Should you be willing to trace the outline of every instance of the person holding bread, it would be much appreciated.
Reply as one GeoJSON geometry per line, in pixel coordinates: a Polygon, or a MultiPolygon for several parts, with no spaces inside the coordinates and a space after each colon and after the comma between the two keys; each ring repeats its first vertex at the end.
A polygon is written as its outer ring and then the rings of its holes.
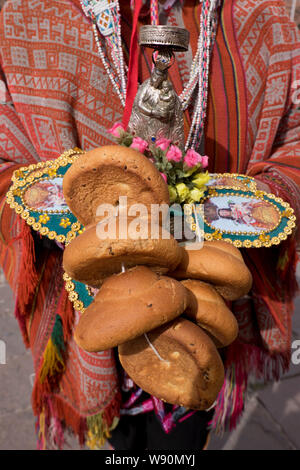
{"type": "MultiPolygon", "coordinates": [[[[113,14],[108,9],[109,25],[115,33],[115,42],[105,29],[98,31],[88,12],[101,15],[101,2],[44,0],[38,2],[7,0],[0,14],[1,61],[0,102],[2,120],[0,166],[0,263],[16,298],[15,314],[26,346],[32,349],[35,371],[32,403],[37,422],[38,448],[63,448],[65,430],[71,430],[82,444],[99,449],[107,438],[115,449],[143,449],[198,450],[206,447],[209,430],[233,429],[242,414],[249,374],[268,380],[275,380],[289,368],[291,320],[296,289],[297,231],[277,247],[239,250],[224,242],[209,242],[194,256],[187,250],[179,250],[174,240],[162,240],[142,245],[108,244],[105,255],[97,244],[94,199],[89,194],[115,201],[123,191],[135,202],[139,197],[145,203],[168,201],[167,186],[149,161],[142,164],[134,148],[110,153],[113,141],[107,129],[122,118],[128,54],[132,31],[159,18],[159,23],[185,27],[190,33],[190,49],[185,53],[178,53],[168,76],[185,103],[184,128],[186,140],[192,125],[197,92],[191,89],[190,72],[201,66],[200,58],[207,61],[207,75],[202,81],[200,106],[206,116],[199,131],[202,152],[209,156],[209,172],[214,173],[239,173],[254,177],[259,189],[273,193],[289,203],[299,218],[300,212],[300,116],[294,84],[299,80],[300,44],[297,27],[288,18],[283,1],[199,0],[169,1],[121,1],[113,14]],[[59,244],[38,235],[10,209],[5,200],[13,173],[21,167],[59,157],[64,151],[76,147],[83,149],[92,159],[84,159],[84,168],[74,167],[64,185],[64,195],[70,208],[87,229],[75,239],[77,250],[71,251],[72,242],[64,251],[59,244]],[[70,302],[63,280],[64,270],[98,290],[94,302],[81,317],[70,302]],[[105,181],[92,177],[95,151],[99,147],[107,160],[105,181]],[[100,345],[91,328],[98,322],[93,310],[99,304],[106,319],[104,340],[100,345]],[[117,343],[113,343],[109,326],[112,313],[118,310],[122,313],[117,343]],[[142,324],[136,315],[128,336],[126,302],[134,314],[145,300],[142,324]],[[90,185],[82,198],[77,199],[73,188],[88,181],[90,185]],[[155,369],[162,388],[158,398],[150,372],[155,369]],[[170,291],[177,293],[167,308],[162,306],[170,291]],[[62,345],[59,355],[51,355],[53,344],[62,345]],[[192,380],[201,370],[201,381],[191,386],[192,380]],[[125,52],[123,64],[120,59],[120,44],[125,52]],[[213,27],[206,31],[206,14],[213,27]],[[167,388],[162,379],[173,376],[167,388]],[[162,307],[168,313],[163,317],[159,314],[162,307]],[[204,31],[208,41],[200,41],[204,31]]],[[[139,51],[137,70],[140,84],[150,77],[152,65],[151,50],[139,51]]]]}

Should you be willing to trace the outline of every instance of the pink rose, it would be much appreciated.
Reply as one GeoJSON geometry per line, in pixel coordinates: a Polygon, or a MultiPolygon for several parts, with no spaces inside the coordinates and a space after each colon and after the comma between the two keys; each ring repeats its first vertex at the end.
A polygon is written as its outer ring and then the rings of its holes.
{"type": "Polygon", "coordinates": [[[115,137],[120,137],[121,133],[125,130],[123,125],[122,124],[117,122],[111,128],[106,131],[111,134],[115,137]]]}
{"type": "Polygon", "coordinates": [[[131,143],[130,147],[137,150],[142,153],[148,148],[148,142],[147,142],[139,137],[134,137],[133,140],[132,145],[131,143]]]}
{"type": "Polygon", "coordinates": [[[166,174],[165,174],[161,172],[160,173],[160,174],[166,183],[167,183],[167,178],[166,174]]]}
{"type": "Polygon", "coordinates": [[[191,168],[202,162],[202,158],[201,155],[194,150],[193,149],[189,149],[186,154],[184,158],[184,163],[190,168],[191,168]]]}
{"type": "Polygon", "coordinates": [[[167,160],[170,161],[178,162],[180,161],[182,157],[182,153],[180,149],[176,146],[175,145],[171,145],[166,155],[167,160]]]}
{"type": "Polygon", "coordinates": [[[202,156],[201,163],[202,167],[205,168],[208,166],[208,161],[209,157],[206,155],[204,156],[202,156]]]}
{"type": "Polygon", "coordinates": [[[168,148],[171,142],[171,140],[164,138],[160,138],[155,142],[155,146],[161,148],[164,152],[168,148]]]}

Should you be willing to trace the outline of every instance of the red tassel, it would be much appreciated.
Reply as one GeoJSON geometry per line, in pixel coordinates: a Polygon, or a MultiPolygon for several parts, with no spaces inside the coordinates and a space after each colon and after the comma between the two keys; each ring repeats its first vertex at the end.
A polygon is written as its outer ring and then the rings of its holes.
{"type": "Polygon", "coordinates": [[[103,412],[103,418],[106,423],[107,423],[108,427],[112,427],[111,426],[115,417],[119,417],[120,413],[120,408],[122,400],[121,394],[119,390],[115,396],[111,403],[107,406],[103,412]]]}
{"type": "Polygon", "coordinates": [[[68,404],[57,396],[51,396],[51,401],[53,408],[53,412],[56,417],[63,423],[63,428],[71,428],[74,433],[78,438],[79,443],[82,447],[85,443],[85,441],[87,430],[87,422],[85,417],[79,415],[79,413],[68,404]]]}
{"type": "Polygon", "coordinates": [[[35,380],[33,388],[32,397],[32,405],[33,411],[35,415],[39,415],[43,410],[46,402],[46,398],[52,391],[53,393],[53,387],[52,387],[48,376],[46,376],[42,384],[40,381],[40,377],[41,369],[43,366],[43,360],[41,366],[41,367],[35,377],[35,380]]]}
{"type": "Polygon", "coordinates": [[[64,342],[67,343],[70,338],[72,334],[73,325],[74,319],[74,310],[72,302],[68,299],[68,292],[63,288],[61,296],[59,303],[57,312],[60,316],[62,320],[63,329],[64,337],[64,342]]]}
{"type": "Polygon", "coordinates": [[[20,265],[18,276],[18,290],[17,294],[18,304],[18,310],[21,315],[26,315],[30,313],[34,296],[38,282],[38,275],[36,270],[35,261],[36,262],[34,240],[30,228],[24,220],[19,238],[21,239],[22,245],[20,265]]]}
{"type": "Polygon", "coordinates": [[[27,330],[26,323],[24,315],[22,315],[20,314],[18,298],[17,297],[15,305],[15,309],[14,314],[18,322],[25,346],[28,348],[30,347],[30,344],[27,330]]]}
{"type": "MultiPolygon", "coordinates": [[[[47,423],[51,423],[51,419],[59,420],[62,430],[71,429],[82,447],[85,444],[88,430],[87,421],[87,417],[81,415],[69,404],[60,397],[54,393],[50,391],[51,387],[48,380],[41,386],[37,381],[35,385],[34,395],[38,402],[35,403],[34,414],[38,416],[42,413],[45,413],[45,419],[47,423]]],[[[110,428],[115,417],[119,417],[119,412],[121,400],[121,395],[117,392],[113,399],[103,412],[103,420],[107,425],[108,428],[110,428]]]]}
{"type": "Polygon", "coordinates": [[[296,269],[298,261],[298,257],[295,236],[281,243],[280,247],[280,251],[279,258],[276,269],[279,278],[281,282],[284,287],[285,293],[288,299],[291,300],[294,298],[299,289],[296,276],[296,269]]]}

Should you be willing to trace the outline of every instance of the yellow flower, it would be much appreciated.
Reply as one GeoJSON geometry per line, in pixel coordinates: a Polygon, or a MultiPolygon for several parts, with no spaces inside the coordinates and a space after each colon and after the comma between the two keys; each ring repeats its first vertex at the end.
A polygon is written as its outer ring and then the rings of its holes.
{"type": "Polygon", "coordinates": [[[174,187],[170,185],[168,185],[169,194],[170,200],[171,203],[175,202],[177,198],[177,192],[175,188],[176,187],[174,187]]]}
{"type": "Polygon", "coordinates": [[[183,183],[178,183],[177,185],[176,183],[176,188],[179,198],[180,202],[184,202],[187,198],[189,195],[189,188],[183,183]]]}
{"type": "Polygon", "coordinates": [[[217,196],[218,194],[215,188],[210,187],[209,186],[208,191],[209,196],[214,197],[212,196],[217,196]]]}
{"type": "Polygon", "coordinates": [[[190,190],[189,194],[188,199],[187,199],[189,203],[198,202],[199,202],[202,197],[203,197],[204,193],[204,191],[199,189],[195,187],[191,190],[190,190]]]}
{"type": "Polygon", "coordinates": [[[284,210],[281,215],[283,216],[281,217],[285,217],[288,218],[293,215],[293,211],[294,213],[293,209],[289,208],[288,208],[284,210]]]}
{"type": "Polygon", "coordinates": [[[206,173],[198,173],[196,176],[192,181],[195,186],[199,189],[203,189],[203,185],[204,186],[208,183],[210,179],[210,174],[209,176],[208,172],[204,172],[206,173]]]}
{"type": "Polygon", "coordinates": [[[71,223],[69,219],[70,218],[62,218],[60,223],[60,227],[61,226],[66,229],[71,223]]]}
{"type": "Polygon", "coordinates": [[[222,239],[222,235],[217,229],[216,231],[212,233],[212,238],[216,240],[218,240],[222,239]]]}
{"type": "Polygon", "coordinates": [[[21,195],[21,191],[20,188],[18,188],[14,190],[13,193],[15,196],[20,196],[21,195]]]}
{"type": "Polygon", "coordinates": [[[57,172],[57,169],[53,168],[49,168],[48,171],[48,173],[51,178],[56,176],[57,172]]]}
{"type": "Polygon", "coordinates": [[[42,214],[44,215],[40,215],[39,218],[39,223],[45,224],[49,221],[50,217],[46,214],[42,214]]]}
{"type": "Polygon", "coordinates": [[[15,170],[14,175],[16,178],[23,178],[24,176],[24,174],[22,170],[15,170]]]}
{"type": "Polygon", "coordinates": [[[270,241],[270,235],[266,235],[262,233],[262,234],[259,235],[259,239],[263,242],[267,242],[270,241]]]}

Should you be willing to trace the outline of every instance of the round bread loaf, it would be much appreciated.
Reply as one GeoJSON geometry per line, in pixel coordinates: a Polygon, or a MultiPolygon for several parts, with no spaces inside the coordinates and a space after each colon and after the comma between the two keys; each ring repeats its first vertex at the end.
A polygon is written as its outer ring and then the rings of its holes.
{"type": "MultiPolygon", "coordinates": [[[[84,283],[94,287],[99,287],[104,279],[112,274],[121,272],[123,268],[128,268],[140,265],[148,266],[156,272],[161,274],[176,268],[182,256],[182,252],[176,240],[166,231],[161,227],[159,227],[158,238],[150,238],[132,239],[127,231],[124,232],[124,238],[119,238],[119,231],[118,218],[113,218],[116,222],[116,230],[115,234],[111,233],[110,238],[102,239],[103,232],[99,233],[99,225],[95,224],[90,226],[81,234],[77,237],[65,248],[63,256],[63,266],[66,273],[73,279],[84,283]]],[[[148,227],[150,231],[150,222],[148,227]]]]}
{"type": "Polygon", "coordinates": [[[119,346],[118,350],[121,364],[133,381],[140,387],[148,393],[169,403],[183,406],[190,409],[204,410],[212,406],[222,386],[224,379],[224,367],[220,356],[213,342],[201,328],[188,320],[180,318],[149,333],[119,346]]]}
{"type": "Polygon", "coordinates": [[[152,204],[169,204],[169,196],[168,187],[153,163],[138,151],[124,146],[110,145],[98,148],[81,155],[72,165],[65,174],[63,181],[63,191],[65,199],[71,211],[84,226],[92,224],[101,218],[96,216],[98,207],[103,204],[119,205],[119,196],[127,196],[127,206],[140,203],[145,205],[150,214],[150,208],[152,204]]]}
{"type": "Polygon", "coordinates": [[[229,243],[221,241],[214,241],[210,242],[204,242],[201,250],[187,250],[182,248],[183,255],[181,261],[174,272],[168,274],[177,279],[198,279],[212,284],[219,293],[227,300],[233,301],[247,294],[251,288],[252,284],[252,277],[250,272],[245,264],[242,256],[239,250],[229,243]]]}
{"type": "Polygon", "coordinates": [[[181,281],[188,291],[190,296],[189,304],[184,314],[197,323],[198,326],[202,327],[213,340],[217,347],[224,347],[229,345],[236,339],[238,332],[238,324],[235,317],[226,305],[223,299],[211,285],[198,280],[186,280],[181,281]]]}
{"type": "Polygon", "coordinates": [[[163,276],[161,277],[144,266],[140,266],[119,274],[107,278],[96,296],[94,301],[81,316],[74,335],[76,343],[83,349],[91,352],[102,351],[116,346],[139,336],[177,317],[187,308],[188,294],[184,286],[174,279],[163,276]]]}

